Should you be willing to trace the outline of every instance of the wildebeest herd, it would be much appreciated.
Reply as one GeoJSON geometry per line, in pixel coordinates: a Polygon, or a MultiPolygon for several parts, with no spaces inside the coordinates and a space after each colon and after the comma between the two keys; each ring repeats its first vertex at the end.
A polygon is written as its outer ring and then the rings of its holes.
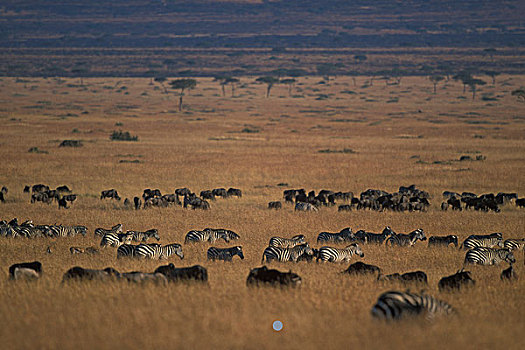
{"type": "MultiPolygon", "coordinates": [[[[427,239],[423,229],[416,229],[406,234],[396,232],[388,225],[380,234],[362,230],[354,231],[348,227],[338,232],[320,232],[317,237],[318,248],[311,248],[304,234],[299,234],[289,238],[273,236],[262,254],[262,263],[311,261],[333,263],[349,262],[354,256],[365,257],[366,247],[371,244],[393,247],[409,247],[427,239]]],[[[496,265],[506,261],[510,266],[501,273],[501,280],[511,281],[518,278],[513,266],[516,260],[513,251],[525,249],[525,239],[504,239],[500,232],[486,235],[472,235],[466,238],[458,248],[458,237],[454,235],[428,237],[428,247],[435,249],[448,249],[451,244],[456,249],[467,249],[461,270],[454,274],[443,277],[437,285],[441,291],[457,291],[475,284],[471,272],[464,270],[469,264],[486,265],[496,265]]],[[[147,242],[151,239],[161,240],[158,230],[153,228],[145,231],[129,230],[123,233],[123,224],[117,224],[109,228],[97,228],[93,231],[96,238],[100,238],[100,248],[90,247],[70,247],[71,254],[98,254],[100,249],[116,248],[116,258],[142,258],[160,260],[176,256],[184,260],[183,246],[177,243],[163,244],[147,242]]],[[[148,282],[165,285],[172,282],[185,281],[207,282],[208,278],[207,269],[200,265],[178,268],[171,264],[158,267],[153,273],[136,271],[122,273],[110,267],[100,270],[87,269],[77,266],[66,271],[63,276],[63,283],[73,280],[90,280],[109,281],[118,280],[137,283],[148,282]]],[[[423,314],[429,319],[437,315],[454,313],[455,309],[447,303],[425,294],[395,291],[390,291],[380,295],[371,312],[374,317],[391,320],[403,318],[408,315],[423,314]]],[[[0,236],[33,238],[42,237],[62,237],[78,235],[86,236],[87,230],[86,226],[35,225],[29,220],[19,224],[16,218],[9,221],[0,221],[0,236]]],[[[350,265],[342,274],[352,276],[373,275],[379,283],[388,283],[393,281],[404,284],[428,285],[428,275],[421,270],[383,275],[381,268],[358,261],[350,265]]],[[[250,270],[246,282],[248,286],[299,286],[303,278],[292,272],[283,272],[263,266],[250,270]]],[[[221,242],[228,243],[239,240],[240,236],[232,230],[220,228],[206,228],[202,230],[190,230],[185,236],[184,245],[221,242]]],[[[36,261],[11,265],[9,269],[10,278],[14,280],[37,280],[43,273],[42,263],[36,261]]],[[[205,253],[208,261],[222,260],[232,262],[236,255],[242,260],[245,256],[241,245],[224,248],[210,246],[205,253]]]]}

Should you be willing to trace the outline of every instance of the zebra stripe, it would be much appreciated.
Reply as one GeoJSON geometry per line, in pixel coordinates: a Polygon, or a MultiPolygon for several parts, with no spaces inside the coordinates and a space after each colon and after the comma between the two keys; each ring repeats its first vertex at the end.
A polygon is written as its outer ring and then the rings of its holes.
{"type": "Polygon", "coordinates": [[[225,232],[219,231],[203,230],[205,231],[191,230],[186,235],[185,240],[185,244],[190,243],[204,242],[208,242],[213,243],[219,239],[223,239],[225,242],[229,242],[229,239],[225,232]]]}
{"type": "Polygon", "coordinates": [[[108,247],[106,246],[114,247],[118,247],[122,245],[123,244],[131,244],[133,236],[132,234],[124,233],[125,234],[118,233],[120,234],[114,233],[107,233],[102,237],[100,245],[102,247],[108,247]]]}
{"type": "Polygon", "coordinates": [[[437,315],[446,315],[454,313],[455,311],[449,304],[445,302],[428,295],[419,295],[406,292],[393,291],[389,291],[380,295],[376,303],[371,310],[372,316],[380,319],[391,320],[397,320],[407,316],[414,316],[424,314],[428,320],[437,315]]]}
{"type": "Polygon", "coordinates": [[[391,247],[392,246],[396,245],[401,246],[412,246],[416,243],[417,239],[422,241],[426,240],[423,229],[417,229],[408,234],[394,234],[387,239],[386,244],[387,246],[390,242],[391,247]]]}
{"type": "Polygon", "coordinates": [[[511,264],[515,262],[515,258],[511,250],[506,248],[501,249],[495,248],[478,247],[467,251],[465,258],[464,265],[469,263],[473,264],[486,265],[497,265],[503,261],[507,262],[511,264]]]}
{"type": "Polygon", "coordinates": [[[290,239],[279,237],[272,237],[269,242],[269,246],[271,247],[292,248],[298,245],[307,243],[306,242],[305,237],[304,235],[298,235],[294,236],[290,239]]]}
{"type": "Polygon", "coordinates": [[[295,206],[295,211],[312,211],[317,212],[318,210],[318,208],[312,204],[310,203],[301,202],[297,202],[295,206]]]}
{"type": "Polygon", "coordinates": [[[206,228],[202,231],[211,231],[215,233],[216,234],[222,235],[223,234],[230,240],[236,240],[240,239],[240,236],[238,234],[231,230],[225,229],[220,229],[206,228]]]}
{"type": "Polygon", "coordinates": [[[507,249],[515,250],[524,249],[525,247],[525,239],[508,239],[504,241],[504,248],[509,248],[507,249]]]}
{"type": "Polygon", "coordinates": [[[122,224],[118,224],[109,229],[99,228],[95,229],[94,234],[96,236],[101,236],[101,237],[108,233],[121,233],[122,231],[122,224]]]}
{"type": "Polygon", "coordinates": [[[232,261],[233,257],[237,255],[242,259],[244,259],[243,251],[241,246],[235,246],[235,247],[220,249],[222,248],[210,247],[207,252],[207,256],[208,260],[219,260],[232,261]]]}
{"type": "Polygon", "coordinates": [[[343,249],[332,247],[325,246],[320,248],[317,260],[332,262],[348,262],[354,254],[361,256],[359,257],[364,257],[364,254],[361,249],[357,243],[354,243],[343,249]]]}
{"type": "Polygon", "coordinates": [[[152,259],[168,259],[172,255],[177,254],[182,260],[184,256],[183,254],[181,244],[170,244],[163,246],[159,244],[139,244],[135,249],[134,256],[138,257],[142,257],[152,259]]]}
{"type": "Polygon", "coordinates": [[[365,233],[367,243],[383,244],[387,238],[396,234],[388,225],[382,232],[383,233],[379,234],[368,232],[365,233]]]}
{"type": "Polygon", "coordinates": [[[355,237],[354,234],[350,228],[347,228],[342,230],[338,233],[322,232],[318,235],[317,239],[317,243],[337,243],[350,242],[355,241],[355,237]]]}
{"type": "Polygon", "coordinates": [[[143,232],[141,231],[133,231],[131,230],[126,232],[126,234],[130,234],[132,236],[132,240],[138,242],[146,242],[148,239],[153,238],[157,239],[158,242],[160,240],[160,236],[158,234],[158,230],[156,229],[151,229],[143,232]]]}
{"type": "Polygon", "coordinates": [[[298,258],[303,255],[313,255],[313,251],[308,244],[303,244],[290,248],[268,247],[263,251],[262,264],[265,258],[269,264],[272,260],[276,260],[280,262],[288,262],[290,261],[297,262],[298,258]]]}
{"type": "Polygon", "coordinates": [[[52,225],[50,226],[49,226],[47,231],[47,235],[53,237],[59,237],[74,236],[78,234],[86,235],[87,229],[85,226],[70,226],[56,225],[52,225]]]}
{"type": "Polygon", "coordinates": [[[117,248],[117,258],[126,257],[134,257],[135,253],[135,248],[139,245],[123,244],[117,248]]]}
{"type": "Polygon", "coordinates": [[[503,242],[501,237],[480,237],[482,238],[469,237],[462,243],[461,248],[470,249],[478,247],[484,247],[491,248],[496,246],[499,247],[503,248],[503,242]]]}

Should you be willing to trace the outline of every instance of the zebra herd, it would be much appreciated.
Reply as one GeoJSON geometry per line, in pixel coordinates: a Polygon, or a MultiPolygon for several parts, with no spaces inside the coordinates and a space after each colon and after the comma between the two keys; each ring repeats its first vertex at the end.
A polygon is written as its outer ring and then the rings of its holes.
{"type": "Polygon", "coordinates": [[[60,225],[34,225],[30,219],[19,224],[17,219],[15,218],[8,222],[4,220],[0,220],[0,237],[10,237],[15,238],[19,237],[28,238],[38,238],[45,237],[49,238],[60,237],[74,236],[79,234],[85,236],[87,232],[87,227],[79,225],[74,226],[60,225]]]}

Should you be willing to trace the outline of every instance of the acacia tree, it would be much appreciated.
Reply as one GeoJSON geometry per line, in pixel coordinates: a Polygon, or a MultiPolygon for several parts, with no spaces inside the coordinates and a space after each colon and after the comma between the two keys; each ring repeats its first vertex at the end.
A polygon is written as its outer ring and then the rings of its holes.
{"type": "Polygon", "coordinates": [[[292,90],[293,87],[296,82],[296,79],[292,78],[286,78],[288,79],[283,79],[279,82],[282,84],[288,85],[288,91],[290,96],[291,96],[292,90]]]}
{"type": "Polygon", "coordinates": [[[456,81],[461,81],[463,85],[463,92],[464,94],[466,90],[466,86],[469,85],[469,81],[473,79],[472,74],[471,76],[470,72],[464,71],[462,71],[453,76],[453,79],[456,81]]]}
{"type": "Polygon", "coordinates": [[[486,83],[486,82],[480,79],[472,78],[467,83],[471,89],[472,93],[473,93],[472,98],[474,100],[478,84],[480,86],[487,84],[486,83]]]}
{"type": "Polygon", "coordinates": [[[238,78],[231,77],[227,77],[229,78],[226,78],[222,86],[230,84],[231,88],[231,97],[234,97],[235,87],[240,81],[238,78]]]}
{"type": "Polygon", "coordinates": [[[429,79],[433,84],[433,93],[436,94],[436,88],[437,84],[445,79],[443,76],[439,75],[432,75],[434,76],[430,76],[429,79]]]}
{"type": "Polygon", "coordinates": [[[491,77],[492,81],[492,85],[495,85],[496,81],[496,76],[500,75],[500,73],[495,71],[484,71],[484,72],[487,76],[491,77]]]}
{"type": "Polygon", "coordinates": [[[276,78],[271,76],[264,76],[256,79],[257,82],[263,83],[267,84],[266,98],[268,98],[270,94],[271,88],[272,88],[274,84],[278,83],[280,81],[276,78]]]}
{"type": "Polygon", "coordinates": [[[225,96],[225,81],[229,78],[228,76],[218,75],[219,76],[215,76],[213,81],[217,82],[218,81],[220,83],[223,97],[225,96]]]}
{"type": "Polygon", "coordinates": [[[513,90],[511,93],[512,96],[516,96],[518,100],[522,100],[525,101],[525,90],[520,88],[520,89],[513,90]]]}
{"type": "Polygon", "coordinates": [[[166,82],[167,78],[163,77],[155,77],[154,80],[155,82],[159,83],[162,87],[164,91],[165,94],[169,94],[168,93],[166,86],[163,84],[166,82]]]}
{"type": "Polygon", "coordinates": [[[194,79],[184,78],[186,79],[178,79],[174,80],[169,83],[172,89],[180,89],[179,107],[179,111],[183,110],[182,109],[183,98],[184,94],[184,90],[187,90],[195,88],[198,82],[194,79]]]}

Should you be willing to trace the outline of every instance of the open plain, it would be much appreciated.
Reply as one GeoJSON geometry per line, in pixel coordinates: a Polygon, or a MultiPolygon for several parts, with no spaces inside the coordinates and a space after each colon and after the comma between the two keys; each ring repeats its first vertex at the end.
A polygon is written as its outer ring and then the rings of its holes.
{"type": "Polygon", "coordinates": [[[0,220],[31,220],[36,224],[86,225],[89,231],[86,237],[46,239],[0,239],[0,336],[2,348],[73,349],[147,348],[156,349],[244,348],[340,349],[423,348],[434,349],[523,348],[525,273],[523,252],[516,252],[517,283],[500,282],[500,273],[507,265],[469,267],[477,286],[456,294],[437,291],[438,280],[462,268],[465,252],[454,248],[427,248],[427,241],[408,248],[363,245],[364,258],[352,258],[380,266],[385,273],[425,270],[429,277],[429,285],[413,287],[452,304],[458,315],[429,322],[420,318],[390,323],[374,320],[369,312],[380,294],[390,289],[406,290],[405,285],[340,274],[349,264],[271,263],[272,267],[299,274],[304,281],[298,289],[248,288],[245,280],[251,268],[257,267],[271,236],[304,234],[313,247],[319,231],[337,232],[345,227],[377,232],[390,225],[397,233],[423,228],[427,236],[456,234],[462,242],[468,235],[502,232],[504,238],[525,238],[525,210],[511,203],[501,207],[501,212],[441,211],[442,191],[485,193],[516,192],[521,199],[525,194],[525,104],[510,93],[525,84],[523,75],[500,75],[495,83],[478,88],[475,98],[453,79],[439,84],[435,95],[431,81],[423,77],[405,77],[398,83],[366,77],[339,77],[327,81],[317,77],[301,77],[291,91],[284,85],[275,85],[266,99],[266,86],[255,82],[255,77],[242,77],[233,95],[228,85],[224,97],[219,83],[210,78],[198,78],[197,88],[185,93],[182,112],[178,112],[178,95],[145,78],[0,78],[0,185],[8,187],[5,203],[0,203],[0,220]],[[183,245],[185,259],[169,258],[177,266],[203,265],[209,271],[209,284],[137,285],[125,283],[60,283],[64,272],[75,265],[90,268],[113,267],[122,272],[138,270],[151,272],[165,262],[116,259],[116,249],[106,248],[98,255],[70,255],[69,246],[99,246],[100,239],[93,236],[94,228],[123,224],[124,230],[158,228],[162,243],[183,243],[187,231],[217,226],[238,232],[246,259],[230,263],[206,261],[207,245],[183,245]],[[337,211],[337,207],[321,207],[318,213],[297,212],[281,198],[285,189],[352,191],[356,195],[371,187],[393,192],[412,183],[431,194],[429,210],[422,212],[337,211]],[[157,188],[166,194],[185,186],[197,193],[204,189],[236,187],[243,190],[242,198],[216,199],[208,211],[184,209],[180,206],[134,210],[124,207],[123,201],[99,200],[101,190],[116,188],[123,199],[141,195],[144,188],[157,188]],[[41,183],[55,187],[67,184],[78,197],[69,210],[58,209],[57,204],[30,203],[30,194],[22,192],[24,186],[41,183]],[[44,276],[34,283],[9,281],[8,268],[13,263],[37,260],[43,262],[44,276]],[[111,141],[109,136],[120,129],[138,137],[137,141],[111,141]],[[83,147],[58,147],[63,140],[81,140],[83,147]],[[282,210],[267,210],[268,201],[284,201],[282,210]],[[274,320],[281,320],[285,326],[279,333],[271,329],[274,320]],[[466,155],[475,160],[458,161],[466,155]]]}

